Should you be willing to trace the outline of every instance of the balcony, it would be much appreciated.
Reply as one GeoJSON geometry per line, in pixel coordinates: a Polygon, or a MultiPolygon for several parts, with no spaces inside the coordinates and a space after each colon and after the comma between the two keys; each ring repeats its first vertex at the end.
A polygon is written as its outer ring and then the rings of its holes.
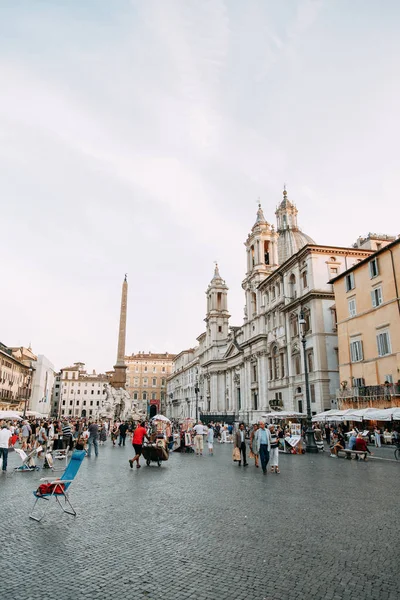
{"type": "Polygon", "coordinates": [[[400,383],[393,384],[370,386],[348,387],[336,391],[336,397],[339,404],[338,408],[352,408],[356,405],[361,408],[369,406],[377,408],[382,408],[400,406],[400,383]]]}

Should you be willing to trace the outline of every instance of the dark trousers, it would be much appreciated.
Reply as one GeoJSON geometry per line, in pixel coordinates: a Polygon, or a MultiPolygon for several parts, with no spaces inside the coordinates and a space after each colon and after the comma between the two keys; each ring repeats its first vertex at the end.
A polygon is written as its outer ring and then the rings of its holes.
{"type": "Polygon", "coordinates": [[[125,446],[126,436],[126,434],[120,434],[119,437],[119,441],[118,445],[121,446],[121,443],[124,447],[125,446]]]}
{"type": "Polygon", "coordinates": [[[2,470],[5,471],[7,470],[8,456],[8,448],[0,448],[0,456],[3,459],[2,470]]]}
{"type": "MultiPolygon", "coordinates": [[[[243,463],[245,464],[247,463],[246,458],[246,446],[245,442],[242,442],[239,448],[240,449],[241,457],[242,459],[243,457],[243,463]]],[[[239,461],[239,466],[241,463],[241,461],[239,461]]]]}
{"type": "Polygon", "coordinates": [[[268,445],[266,444],[260,444],[260,447],[259,454],[261,462],[262,470],[266,471],[267,466],[269,459],[269,454],[268,445]]]}

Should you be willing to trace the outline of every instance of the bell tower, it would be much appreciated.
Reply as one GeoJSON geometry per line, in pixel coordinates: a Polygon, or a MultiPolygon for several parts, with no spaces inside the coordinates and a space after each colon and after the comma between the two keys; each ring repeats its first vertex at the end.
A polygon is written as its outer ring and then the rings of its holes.
{"type": "Polygon", "coordinates": [[[206,291],[207,299],[207,312],[205,320],[207,327],[207,346],[227,339],[229,331],[228,332],[230,313],[229,315],[227,304],[227,296],[228,288],[225,282],[221,277],[219,272],[218,263],[215,267],[214,275],[206,291]]]}
{"type": "Polygon", "coordinates": [[[258,284],[271,274],[278,267],[278,254],[277,245],[278,235],[274,228],[265,219],[261,204],[259,204],[257,214],[256,221],[245,243],[247,258],[247,269],[246,276],[242,283],[242,287],[246,293],[245,320],[253,318],[257,313],[258,307],[257,291],[258,284]]]}

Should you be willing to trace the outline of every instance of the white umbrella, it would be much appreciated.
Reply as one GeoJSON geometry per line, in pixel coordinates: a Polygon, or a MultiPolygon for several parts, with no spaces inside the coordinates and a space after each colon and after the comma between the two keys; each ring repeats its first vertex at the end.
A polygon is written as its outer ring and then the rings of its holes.
{"type": "Polygon", "coordinates": [[[21,420],[21,418],[17,412],[13,411],[0,411],[0,419],[6,419],[17,420],[21,420]]]}
{"type": "Polygon", "coordinates": [[[400,420],[400,408],[393,408],[392,410],[392,414],[393,420],[400,420]]]}
{"type": "Polygon", "coordinates": [[[166,417],[164,415],[158,414],[151,419],[153,422],[153,420],[164,421],[170,423],[170,420],[166,417]]]}
{"type": "Polygon", "coordinates": [[[276,412],[266,413],[262,415],[262,418],[279,418],[284,419],[292,417],[293,418],[306,418],[307,416],[306,414],[297,412],[285,411],[278,411],[276,412]]]}

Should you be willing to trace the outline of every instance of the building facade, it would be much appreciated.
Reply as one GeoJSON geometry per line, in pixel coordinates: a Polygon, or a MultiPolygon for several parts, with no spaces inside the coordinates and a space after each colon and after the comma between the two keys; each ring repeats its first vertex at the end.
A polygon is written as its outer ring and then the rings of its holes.
{"type": "Polygon", "coordinates": [[[400,396],[400,239],[391,240],[387,237],[372,236],[371,244],[376,248],[376,244],[380,244],[379,249],[365,259],[343,272],[332,280],[334,288],[337,316],[340,380],[337,396],[341,407],[348,408],[372,406],[387,407],[393,401],[397,406],[400,396]]]}
{"type": "Polygon", "coordinates": [[[197,414],[204,409],[203,398],[199,393],[199,362],[197,349],[189,349],[183,351],[176,356],[173,362],[173,371],[167,379],[167,383],[168,389],[166,403],[166,412],[172,419],[181,419],[188,418],[195,419],[197,414]]]}
{"type": "Polygon", "coordinates": [[[32,383],[34,370],[33,363],[37,358],[30,348],[18,347],[8,347],[0,342],[0,410],[18,410],[23,411],[29,409],[29,405],[32,389],[32,383]]]}
{"type": "Polygon", "coordinates": [[[94,371],[88,373],[85,369],[85,363],[77,362],[73,366],[63,368],[55,377],[53,400],[53,414],[59,417],[88,417],[95,416],[102,402],[106,397],[106,393],[104,389],[104,385],[109,382],[109,378],[104,374],[98,374],[94,371]]]}
{"type": "Polygon", "coordinates": [[[139,352],[125,357],[125,364],[127,368],[126,375],[126,389],[133,400],[139,402],[138,406],[140,410],[144,410],[149,416],[153,416],[158,413],[164,411],[166,407],[167,379],[172,370],[174,355],[167,353],[150,353],[139,352]]]}
{"type": "MultiPolygon", "coordinates": [[[[242,285],[245,296],[244,323],[237,327],[229,327],[228,289],[217,268],[207,290],[206,331],[197,338],[198,346],[193,352],[192,362],[199,384],[199,396],[203,418],[223,418],[233,420],[255,421],[268,411],[283,410],[306,412],[305,372],[299,328],[299,318],[301,310],[306,320],[306,357],[310,378],[310,394],[313,414],[336,406],[336,389],[339,382],[338,350],[334,293],[329,280],[370,255],[372,250],[365,248],[344,248],[318,245],[299,228],[297,221],[298,211],[284,189],[283,198],[276,210],[277,228],[268,223],[260,206],[253,226],[245,243],[247,270],[242,285]]],[[[168,393],[183,403],[188,396],[178,391],[184,380],[182,366],[177,363],[168,383],[168,393]]],[[[184,413],[185,407],[171,406],[174,415],[184,413]]]]}
{"type": "Polygon", "coordinates": [[[32,365],[34,370],[33,375],[32,391],[29,403],[29,410],[37,412],[45,416],[49,416],[51,412],[51,404],[55,373],[53,364],[43,355],[38,355],[37,360],[33,361],[32,365]]]}

